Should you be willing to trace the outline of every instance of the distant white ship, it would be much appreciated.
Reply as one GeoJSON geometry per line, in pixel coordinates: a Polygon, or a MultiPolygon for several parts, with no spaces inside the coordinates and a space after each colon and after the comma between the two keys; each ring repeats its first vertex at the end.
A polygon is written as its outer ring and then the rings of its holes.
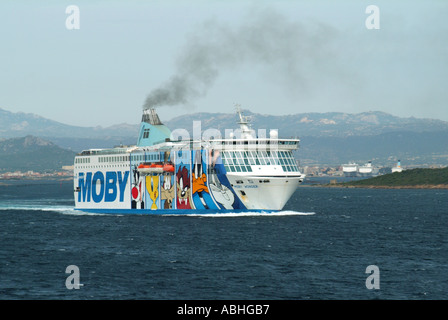
{"type": "Polygon", "coordinates": [[[342,167],[343,172],[346,177],[370,176],[377,175],[379,171],[378,169],[373,166],[371,161],[367,161],[369,162],[361,166],[354,162],[350,162],[347,164],[343,164],[342,167]]]}
{"type": "Polygon", "coordinates": [[[349,162],[348,164],[343,164],[342,167],[343,172],[345,176],[350,177],[356,177],[358,173],[358,164],[357,164],[353,162],[349,162]]]}
{"type": "Polygon", "coordinates": [[[403,170],[402,166],[401,168],[401,163],[399,159],[396,166],[392,168],[392,173],[397,172],[402,172],[403,170]]]}
{"type": "Polygon", "coordinates": [[[358,171],[359,175],[364,176],[370,176],[377,175],[379,171],[378,169],[373,166],[371,161],[367,161],[369,162],[363,165],[364,166],[359,166],[358,171]]]}

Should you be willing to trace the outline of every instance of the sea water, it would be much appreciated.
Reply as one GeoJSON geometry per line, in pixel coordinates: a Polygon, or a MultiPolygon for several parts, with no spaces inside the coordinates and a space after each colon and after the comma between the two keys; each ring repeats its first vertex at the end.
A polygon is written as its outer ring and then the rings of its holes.
{"type": "Polygon", "coordinates": [[[251,299],[299,300],[306,299],[446,299],[448,290],[448,246],[446,227],[448,223],[448,190],[395,190],[328,188],[312,186],[299,187],[281,213],[259,215],[247,213],[216,215],[170,216],[88,214],[73,210],[73,186],[71,181],[5,181],[6,185],[0,185],[0,299],[236,299],[240,300],[251,299]],[[69,265],[78,269],[79,289],[70,289],[67,283],[72,274],[68,271],[69,265]],[[377,274],[371,274],[372,266],[377,270],[377,274]]]}

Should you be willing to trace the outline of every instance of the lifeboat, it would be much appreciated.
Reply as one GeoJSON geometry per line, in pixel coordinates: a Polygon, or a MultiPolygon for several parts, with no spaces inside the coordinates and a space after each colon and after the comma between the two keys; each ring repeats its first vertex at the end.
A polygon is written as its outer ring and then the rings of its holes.
{"type": "Polygon", "coordinates": [[[144,174],[159,173],[163,173],[163,165],[161,164],[157,164],[153,163],[151,164],[143,163],[139,165],[137,169],[140,173],[144,174]]]}
{"type": "Polygon", "coordinates": [[[166,172],[174,172],[175,170],[174,165],[170,164],[164,164],[163,167],[163,171],[166,172]]]}

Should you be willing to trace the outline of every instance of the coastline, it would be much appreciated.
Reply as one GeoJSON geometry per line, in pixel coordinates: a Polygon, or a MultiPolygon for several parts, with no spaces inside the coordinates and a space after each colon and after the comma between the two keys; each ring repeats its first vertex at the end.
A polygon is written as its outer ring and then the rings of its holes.
{"type": "Polygon", "coordinates": [[[314,187],[337,188],[353,188],[376,189],[448,189],[448,184],[428,185],[429,184],[419,185],[407,185],[399,186],[377,185],[353,185],[333,184],[317,184],[313,185],[303,185],[299,187],[314,187]]]}
{"type": "Polygon", "coordinates": [[[28,177],[12,178],[4,179],[0,178],[0,186],[8,186],[20,184],[45,182],[69,182],[73,181],[73,178],[69,177],[59,176],[61,177],[49,176],[47,177],[28,177]]]}

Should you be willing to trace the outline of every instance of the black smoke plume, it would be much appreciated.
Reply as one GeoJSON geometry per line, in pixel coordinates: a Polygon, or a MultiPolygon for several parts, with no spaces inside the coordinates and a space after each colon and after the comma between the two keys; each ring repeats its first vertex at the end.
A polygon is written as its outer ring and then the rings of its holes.
{"type": "Polygon", "coordinates": [[[194,100],[205,95],[222,70],[230,71],[244,64],[249,63],[256,67],[266,68],[271,79],[283,81],[289,89],[301,90],[305,93],[308,81],[315,81],[315,74],[323,71],[330,66],[328,59],[331,54],[329,45],[334,34],[334,30],[326,26],[317,24],[310,30],[297,21],[290,21],[282,15],[271,10],[256,10],[244,19],[244,23],[236,27],[232,27],[216,21],[209,21],[203,24],[202,28],[189,36],[187,43],[177,62],[175,74],[159,87],[154,89],[147,97],[144,105],[144,109],[152,107],[181,105],[190,104],[194,100]]]}

